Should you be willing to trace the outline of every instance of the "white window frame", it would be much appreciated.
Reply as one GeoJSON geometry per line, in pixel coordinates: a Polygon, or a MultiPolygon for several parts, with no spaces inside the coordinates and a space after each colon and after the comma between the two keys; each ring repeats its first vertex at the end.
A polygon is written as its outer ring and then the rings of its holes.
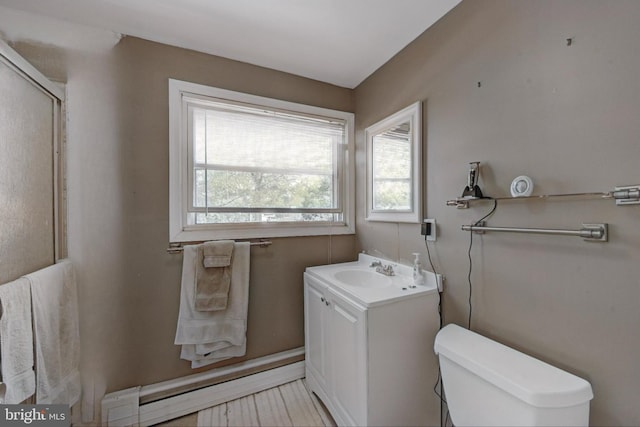
{"type": "Polygon", "coordinates": [[[250,239],[254,238],[354,234],[355,228],[354,113],[347,112],[312,106],[232,91],[169,78],[169,242],[192,242],[223,239],[250,239]],[[323,223],[303,222],[287,223],[209,224],[189,225],[187,221],[189,201],[190,175],[187,133],[187,118],[183,98],[194,97],[208,97],[256,105],[300,113],[336,118],[345,121],[347,141],[343,158],[341,188],[342,199],[338,202],[342,209],[344,221],[337,223],[323,223]]]}

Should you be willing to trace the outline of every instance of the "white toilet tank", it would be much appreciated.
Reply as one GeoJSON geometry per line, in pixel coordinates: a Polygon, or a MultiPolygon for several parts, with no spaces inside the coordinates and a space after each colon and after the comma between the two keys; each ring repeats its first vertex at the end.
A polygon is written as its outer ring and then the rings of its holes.
{"type": "Polygon", "coordinates": [[[451,323],[437,333],[434,348],[439,357],[442,379],[447,402],[453,424],[458,426],[587,426],[589,421],[589,403],[593,396],[591,385],[583,379],[468,330],[451,323]]]}

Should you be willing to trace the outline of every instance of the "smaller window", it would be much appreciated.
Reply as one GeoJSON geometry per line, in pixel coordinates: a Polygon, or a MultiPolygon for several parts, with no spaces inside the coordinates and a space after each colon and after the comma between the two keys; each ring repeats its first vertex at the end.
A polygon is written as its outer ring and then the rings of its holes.
{"type": "Polygon", "coordinates": [[[192,241],[225,238],[241,238],[353,233],[353,142],[353,114],[266,98],[174,80],[170,80],[170,223],[171,241],[192,241]]]}

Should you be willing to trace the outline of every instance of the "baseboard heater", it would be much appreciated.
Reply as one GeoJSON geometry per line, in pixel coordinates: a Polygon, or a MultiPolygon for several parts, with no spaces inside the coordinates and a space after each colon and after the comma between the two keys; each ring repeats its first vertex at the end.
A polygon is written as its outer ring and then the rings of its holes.
{"type": "Polygon", "coordinates": [[[106,394],[102,400],[102,426],[148,426],[176,418],[293,381],[304,377],[304,347],[298,348],[208,371],[150,385],[135,387],[106,394]]]}

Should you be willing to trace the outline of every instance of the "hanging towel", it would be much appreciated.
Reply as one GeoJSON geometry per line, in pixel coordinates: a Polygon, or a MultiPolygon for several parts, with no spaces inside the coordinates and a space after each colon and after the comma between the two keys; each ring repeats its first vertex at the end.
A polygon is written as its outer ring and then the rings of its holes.
{"type": "Polygon", "coordinates": [[[192,369],[195,369],[235,357],[243,357],[246,353],[246,340],[242,345],[226,347],[211,353],[205,353],[205,355],[194,355],[193,350],[194,345],[182,345],[181,359],[190,360],[192,369]]]}
{"type": "Polygon", "coordinates": [[[227,267],[231,265],[231,259],[235,243],[233,240],[221,240],[219,241],[214,241],[206,242],[199,246],[199,250],[202,249],[203,261],[203,266],[206,268],[212,268],[227,267]]]}
{"type": "Polygon", "coordinates": [[[54,265],[25,276],[30,281],[33,305],[36,365],[36,404],[67,404],[72,407],[79,399],[81,390],[79,370],[79,360],[80,350],[77,293],[74,270],[70,261],[64,260],[54,265]]]}
{"type": "Polygon", "coordinates": [[[18,404],[35,394],[35,374],[33,368],[34,363],[33,354],[34,349],[33,345],[31,299],[30,284],[28,280],[21,278],[0,287],[0,370],[1,374],[0,391],[0,404],[18,404]]]}
{"type": "Polygon", "coordinates": [[[185,246],[183,253],[183,266],[180,305],[175,344],[182,345],[181,358],[192,361],[192,368],[203,366],[233,357],[243,356],[246,352],[246,332],[249,289],[249,270],[250,244],[246,242],[234,243],[234,250],[231,266],[231,283],[229,291],[227,307],[225,310],[202,312],[194,309],[194,303],[195,294],[193,285],[196,265],[199,261],[197,255],[197,246],[185,246]]]}
{"type": "Polygon", "coordinates": [[[229,289],[231,278],[230,267],[232,260],[232,256],[235,242],[230,240],[207,242],[197,247],[198,259],[202,261],[196,263],[196,284],[195,309],[199,311],[212,311],[223,310],[227,307],[229,289]]]}

